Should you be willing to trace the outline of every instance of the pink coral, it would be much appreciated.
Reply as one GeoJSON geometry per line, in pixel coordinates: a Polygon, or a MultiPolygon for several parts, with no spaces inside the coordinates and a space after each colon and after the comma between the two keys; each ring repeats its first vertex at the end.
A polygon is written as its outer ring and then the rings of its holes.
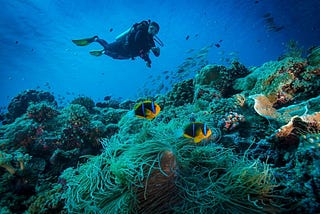
{"type": "Polygon", "coordinates": [[[245,117],[242,115],[235,112],[228,112],[220,122],[220,125],[224,130],[229,131],[233,130],[239,126],[241,124],[239,123],[245,122],[245,117]]]}

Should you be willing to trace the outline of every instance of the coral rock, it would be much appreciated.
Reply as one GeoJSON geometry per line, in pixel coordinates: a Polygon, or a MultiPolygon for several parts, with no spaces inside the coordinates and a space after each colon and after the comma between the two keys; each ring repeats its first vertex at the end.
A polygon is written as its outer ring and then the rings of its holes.
{"type": "Polygon", "coordinates": [[[8,112],[7,116],[8,120],[7,123],[12,123],[16,118],[21,116],[22,114],[26,113],[27,109],[31,103],[39,103],[43,101],[45,101],[53,105],[53,106],[57,106],[57,104],[55,100],[53,95],[48,92],[33,90],[26,90],[14,97],[8,106],[8,112]]]}

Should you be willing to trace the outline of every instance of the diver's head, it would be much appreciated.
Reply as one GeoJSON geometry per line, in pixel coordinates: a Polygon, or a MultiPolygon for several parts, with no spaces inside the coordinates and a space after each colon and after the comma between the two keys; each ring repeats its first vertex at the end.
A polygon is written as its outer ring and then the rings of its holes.
{"type": "Polygon", "coordinates": [[[148,30],[148,33],[152,35],[152,36],[156,35],[159,31],[160,27],[159,28],[159,24],[156,24],[158,23],[151,21],[153,22],[150,22],[148,30]]]}

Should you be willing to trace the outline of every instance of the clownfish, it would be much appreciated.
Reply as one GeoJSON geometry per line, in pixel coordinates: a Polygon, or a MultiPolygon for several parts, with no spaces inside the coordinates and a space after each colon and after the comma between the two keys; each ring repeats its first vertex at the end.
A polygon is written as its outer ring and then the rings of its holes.
{"type": "Polygon", "coordinates": [[[194,142],[194,143],[198,143],[207,138],[212,134],[212,132],[208,126],[204,123],[198,122],[193,122],[189,124],[184,128],[184,132],[183,136],[187,138],[192,138],[194,142]]]}
{"type": "Polygon", "coordinates": [[[146,101],[145,101],[138,103],[134,106],[134,112],[136,116],[140,118],[144,118],[150,120],[154,119],[159,113],[161,109],[159,105],[153,101],[148,100],[146,101]]]}

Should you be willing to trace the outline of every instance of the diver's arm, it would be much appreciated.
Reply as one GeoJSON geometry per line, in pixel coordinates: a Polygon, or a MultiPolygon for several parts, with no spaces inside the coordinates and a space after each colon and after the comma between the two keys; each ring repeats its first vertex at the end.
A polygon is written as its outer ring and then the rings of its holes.
{"type": "Polygon", "coordinates": [[[146,62],[146,66],[150,68],[151,66],[151,60],[149,56],[148,52],[144,52],[142,49],[140,52],[140,57],[146,62]]]}
{"type": "Polygon", "coordinates": [[[156,57],[159,57],[160,55],[160,48],[158,47],[152,47],[151,50],[156,57]]]}

